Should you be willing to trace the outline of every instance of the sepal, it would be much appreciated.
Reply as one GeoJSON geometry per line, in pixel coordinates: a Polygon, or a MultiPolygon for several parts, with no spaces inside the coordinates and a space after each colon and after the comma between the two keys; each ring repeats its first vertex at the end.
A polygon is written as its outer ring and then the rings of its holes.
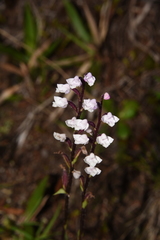
{"type": "Polygon", "coordinates": [[[80,188],[83,193],[84,190],[84,184],[85,186],[84,176],[82,174],[79,179],[80,181],[80,188]]]}
{"type": "Polygon", "coordinates": [[[74,158],[72,162],[72,166],[73,165],[77,162],[79,156],[82,151],[81,147],[76,153],[74,158]]]}
{"type": "Polygon", "coordinates": [[[88,121],[89,125],[93,127],[94,129],[95,127],[95,123],[91,121],[88,121]]]}
{"type": "Polygon", "coordinates": [[[94,198],[93,194],[90,192],[88,192],[85,197],[84,201],[82,203],[82,208],[85,209],[88,204],[88,200],[91,198],[94,198]]]}
{"type": "Polygon", "coordinates": [[[63,158],[64,161],[69,169],[71,168],[71,164],[69,158],[65,153],[61,152],[61,154],[63,158]]]}
{"type": "Polygon", "coordinates": [[[62,178],[62,182],[63,188],[65,191],[68,184],[68,174],[65,168],[61,165],[61,168],[63,169],[62,178]]]}
{"type": "Polygon", "coordinates": [[[71,142],[70,138],[67,137],[65,141],[68,145],[70,150],[72,150],[72,140],[71,142]]]}

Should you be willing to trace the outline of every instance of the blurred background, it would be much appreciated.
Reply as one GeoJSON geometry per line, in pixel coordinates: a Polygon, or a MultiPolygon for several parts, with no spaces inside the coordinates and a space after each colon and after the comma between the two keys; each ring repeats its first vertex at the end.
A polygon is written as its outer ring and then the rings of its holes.
{"type": "MultiPolygon", "coordinates": [[[[87,90],[87,94],[93,98],[99,99],[104,92],[109,92],[111,100],[106,101],[103,112],[110,111],[121,119],[114,128],[110,129],[103,125],[101,130],[116,139],[108,149],[97,147],[97,153],[103,160],[99,167],[103,173],[91,180],[90,189],[95,197],[91,199],[87,209],[87,215],[85,225],[85,240],[133,240],[160,240],[160,139],[160,15],[160,0],[109,0],[105,1],[99,0],[60,0],[35,0],[31,1],[23,0],[0,0],[0,141],[0,239],[14,239],[31,240],[50,239],[59,240],[62,226],[63,196],[52,196],[61,186],[61,177],[63,160],[55,153],[66,148],[65,144],[60,143],[53,138],[53,132],[70,132],[65,128],[64,120],[71,118],[72,114],[68,110],[52,109],[52,103],[57,83],[64,83],[66,78],[83,75],[90,71],[96,78],[95,86],[87,90]]],[[[79,182],[75,179],[72,196],[68,239],[75,239],[78,224],[79,210],[79,204],[77,200],[79,196],[79,182]]],[[[74,97],[70,94],[70,100],[74,97]]]]}

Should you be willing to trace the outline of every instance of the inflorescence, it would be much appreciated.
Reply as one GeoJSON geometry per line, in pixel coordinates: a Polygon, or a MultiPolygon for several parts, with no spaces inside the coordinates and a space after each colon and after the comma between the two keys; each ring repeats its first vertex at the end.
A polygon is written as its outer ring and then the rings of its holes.
{"type": "MultiPolygon", "coordinates": [[[[51,106],[56,107],[67,108],[68,105],[72,107],[76,112],[76,116],[71,118],[65,121],[65,124],[69,127],[74,129],[73,135],[73,139],[68,138],[65,133],[60,133],[54,132],[53,136],[57,140],[63,142],[67,142],[71,151],[73,150],[73,146],[79,145],[83,145],[90,144],[91,146],[90,153],[84,158],[84,162],[89,165],[83,170],[90,176],[94,177],[95,175],[99,175],[101,172],[101,170],[95,166],[103,161],[99,156],[95,155],[94,151],[97,144],[99,144],[106,148],[112,143],[114,139],[112,137],[108,136],[104,133],[99,134],[99,129],[102,122],[107,124],[112,128],[115,124],[115,123],[119,121],[119,118],[115,116],[110,112],[102,114],[102,105],[104,100],[109,100],[110,96],[106,91],[101,97],[101,101],[97,103],[96,99],[84,99],[84,92],[86,82],[89,86],[93,86],[96,80],[94,76],[89,72],[83,78],[76,76],[72,78],[67,79],[65,84],[57,84],[56,93],[60,93],[67,94],[72,90],[78,97],[78,101],[79,103],[77,107],[73,102],[67,100],[67,98],[65,97],[54,96],[54,100],[51,106]],[[96,124],[88,119],[81,119],[81,115],[83,111],[87,111],[92,112],[98,109],[98,119],[96,124]]],[[[65,158],[69,166],[73,168],[73,166],[76,161],[77,156],[75,156],[70,161],[68,157],[65,158]]],[[[78,179],[81,175],[81,172],[74,169],[72,169],[73,176],[78,179]]],[[[75,150],[74,153],[76,155],[75,150]]],[[[79,151],[78,154],[79,157],[79,151]]]]}

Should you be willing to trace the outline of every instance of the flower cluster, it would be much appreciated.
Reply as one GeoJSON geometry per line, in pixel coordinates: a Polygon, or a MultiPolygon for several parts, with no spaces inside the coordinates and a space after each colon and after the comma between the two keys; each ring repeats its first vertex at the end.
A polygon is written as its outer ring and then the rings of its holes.
{"type": "MultiPolygon", "coordinates": [[[[90,154],[85,157],[84,162],[89,165],[84,169],[86,173],[93,177],[100,174],[101,170],[95,166],[103,160],[100,157],[95,155],[94,151],[96,144],[99,144],[106,148],[115,140],[111,137],[106,135],[105,133],[99,134],[99,127],[102,122],[107,124],[112,128],[115,124],[115,123],[119,121],[119,118],[115,116],[110,112],[102,114],[102,105],[104,100],[110,99],[110,95],[107,92],[102,95],[100,103],[95,100],[97,99],[84,99],[84,90],[86,82],[89,86],[93,86],[96,80],[94,76],[89,72],[83,78],[76,76],[73,78],[66,79],[66,84],[57,84],[56,93],[60,93],[67,94],[72,90],[78,95],[79,99],[79,105],[77,106],[73,103],[69,101],[64,97],[54,96],[54,100],[52,104],[53,107],[57,107],[66,108],[69,104],[76,112],[76,117],[72,117],[72,118],[65,121],[65,124],[69,127],[74,129],[73,138],[72,140],[67,137],[63,132],[62,134],[54,132],[54,138],[62,142],[67,142],[67,138],[72,143],[70,145],[72,151],[73,145],[77,145],[81,144],[82,145],[91,144],[91,150],[90,154]],[[91,112],[95,111],[97,108],[98,112],[98,121],[97,125],[93,122],[86,119],[81,119],[81,113],[85,110],[91,112]],[[80,88],[83,90],[81,91],[76,88],[80,88]]],[[[73,169],[72,173],[75,178],[79,178],[81,175],[80,171],[77,171],[73,169]]]]}

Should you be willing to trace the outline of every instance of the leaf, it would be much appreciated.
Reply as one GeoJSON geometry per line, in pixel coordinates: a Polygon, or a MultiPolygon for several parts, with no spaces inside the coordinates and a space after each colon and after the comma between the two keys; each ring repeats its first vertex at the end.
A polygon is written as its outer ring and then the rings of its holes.
{"type": "Polygon", "coordinates": [[[62,188],[60,189],[55,193],[53,195],[63,194],[67,194],[66,191],[62,188]]]}
{"type": "Polygon", "coordinates": [[[119,113],[119,117],[122,121],[123,118],[123,120],[132,118],[137,114],[139,107],[138,102],[137,102],[133,100],[125,100],[122,105],[123,105],[122,108],[122,109],[119,113]]]}
{"type": "Polygon", "coordinates": [[[117,135],[120,139],[125,140],[129,137],[131,132],[129,126],[125,123],[121,121],[120,121],[118,125],[117,131],[117,135]]]}
{"type": "Polygon", "coordinates": [[[48,177],[45,177],[39,184],[33,193],[31,197],[28,201],[27,206],[25,213],[26,218],[25,221],[29,221],[32,217],[37,208],[41,202],[48,182],[48,177]]]}
{"type": "Polygon", "coordinates": [[[83,22],[79,14],[74,6],[70,1],[71,0],[64,0],[63,2],[69,17],[73,26],[75,31],[77,34],[83,41],[88,42],[90,41],[90,35],[87,30],[84,23],[83,22]]]}
{"type": "Polygon", "coordinates": [[[26,4],[24,10],[24,40],[25,44],[29,46],[31,49],[32,50],[36,49],[37,39],[38,41],[38,36],[37,25],[35,17],[33,13],[29,4],[26,4]]]}

